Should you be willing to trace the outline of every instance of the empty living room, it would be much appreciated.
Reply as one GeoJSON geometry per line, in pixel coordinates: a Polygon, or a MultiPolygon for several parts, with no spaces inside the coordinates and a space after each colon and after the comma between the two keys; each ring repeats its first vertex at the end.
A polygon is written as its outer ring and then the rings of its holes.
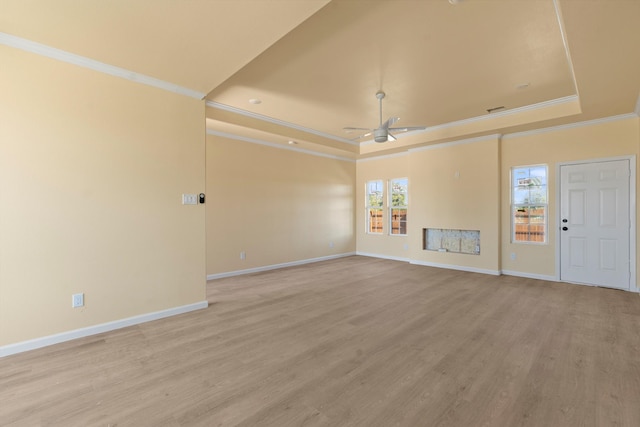
{"type": "Polygon", "coordinates": [[[640,0],[176,0],[150,1],[0,0],[0,426],[493,426],[640,426],[640,299],[637,206],[640,141],[640,0]]]}

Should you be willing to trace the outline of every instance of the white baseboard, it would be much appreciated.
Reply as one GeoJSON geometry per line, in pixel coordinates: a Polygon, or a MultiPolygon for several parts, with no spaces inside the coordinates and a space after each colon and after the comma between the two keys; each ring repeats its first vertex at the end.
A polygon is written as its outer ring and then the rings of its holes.
{"type": "Polygon", "coordinates": [[[356,255],[370,257],[385,259],[398,261],[407,262],[411,262],[411,259],[409,258],[390,256],[378,254],[362,252],[356,252],[356,255]]]}
{"type": "Polygon", "coordinates": [[[340,258],[356,255],[355,251],[347,253],[340,254],[295,261],[247,269],[207,275],[207,281],[217,279],[254,273],[272,270],[282,268],[301,265],[323,261],[340,258]]]}
{"type": "Polygon", "coordinates": [[[441,268],[457,270],[469,272],[479,273],[493,275],[498,276],[502,273],[498,270],[483,269],[472,267],[447,264],[443,264],[416,260],[411,260],[410,263],[413,264],[441,268]]]}
{"type": "Polygon", "coordinates": [[[399,257],[363,252],[357,252],[356,255],[379,258],[411,263],[412,264],[441,268],[457,270],[471,272],[494,275],[499,275],[502,273],[497,270],[480,269],[473,267],[455,265],[435,263],[431,262],[415,260],[408,258],[399,257]]]}
{"type": "Polygon", "coordinates": [[[505,275],[527,278],[542,280],[549,281],[558,282],[558,280],[555,276],[536,274],[523,272],[506,270],[502,270],[501,273],[505,275]]]}
{"type": "Polygon", "coordinates": [[[11,355],[84,337],[114,330],[138,324],[160,319],[201,309],[208,308],[208,300],[186,305],[118,320],[56,334],[3,346],[0,346],[0,358],[11,355]]]}

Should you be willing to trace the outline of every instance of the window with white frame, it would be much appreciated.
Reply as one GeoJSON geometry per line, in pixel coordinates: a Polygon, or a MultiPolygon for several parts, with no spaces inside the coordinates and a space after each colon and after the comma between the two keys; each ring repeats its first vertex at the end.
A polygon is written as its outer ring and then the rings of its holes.
{"type": "Polygon", "coordinates": [[[537,165],[512,168],[511,199],[512,242],[523,243],[547,243],[548,204],[547,165],[537,165]]]}
{"type": "Polygon", "coordinates": [[[366,216],[367,233],[374,234],[383,234],[383,206],[384,188],[382,180],[373,180],[366,183],[366,216]]]}
{"type": "Polygon", "coordinates": [[[408,178],[391,179],[389,186],[390,201],[389,206],[390,234],[395,235],[407,235],[407,222],[408,200],[408,178]]]}

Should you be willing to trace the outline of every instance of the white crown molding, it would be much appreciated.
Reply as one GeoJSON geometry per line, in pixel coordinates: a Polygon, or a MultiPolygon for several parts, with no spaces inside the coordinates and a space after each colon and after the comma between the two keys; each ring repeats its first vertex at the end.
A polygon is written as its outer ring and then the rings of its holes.
{"type": "Polygon", "coordinates": [[[312,263],[347,257],[356,255],[356,253],[354,252],[340,254],[321,257],[290,262],[259,267],[214,274],[207,275],[207,281],[229,277],[273,270],[287,267],[296,266],[312,263]]]}
{"type": "Polygon", "coordinates": [[[407,151],[403,151],[405,152],[375,156],[359,159],[355,162],[360,163],[384,159],[394,158],[407,156],[410,153],[407,151]]]}
{"type": "Polygon", "coordinates": [[[289,150],[309,155],[328,158],[348,162],[355,163],[355,159],[328,154],[302,148],[274,143],[253,138],[246,137],[230,133],[207,129],[206,133],[209,135],[217,136],[260,145],[268,146],[274,148],[289,150]]]}
{"type": "Polygon", "coordinates": [[[577,95],[572,95],[566,97],[545,101],[538,103],[515,108],[489,114],[447,123],[428,128],[424,131],[418,131],[421,132],[426,132],[432,130],[444,129],[454,127],[475,123],[492,120],[498,117],[505,117],[526,112],[534,111],[553,106],[561,105],[578,101],[579,99],[577,95]]]}
{"type": "Polygon", "coordinates": [[[527,131],[513,133],[502,135],[502,140],[507,139],[520,137],[534,135],[568,129],[590,126],[634,118],[638,117],[634,112],[620,115],[578,122],[544,128],[535,129],[527,131]]]}
{"type": "Polygon", "coordinates": [[[499,139],[502,137],[501,134],[492,134],[488,135],[465,139],[446,142],[434,144],[426,146],[414,148],[408,150],[410,153],[415,152],[431,150],[460,145],[482,142],[499,139]]]}
{"type": "MultiPolygon", "coordinates": [[[[428,127],[423,130],[418,130],[397,135],[395,135],[397,139],[400,139],[410,135],[416,135],[430,132],[458,127],[480,122],[492,120],[496,118],[504,117],[525,112],[535,111],[541,109],[553,106],[576,102],[579,98],[575,95],[545,101],[538,103],[493,113],[486,115],[469,118],[434,126],[428,127]]],[[[361,145],[369,145],[375,143],[371,140],[364,142],[361,145]]]]}
{"type": "Polygon", "coordinates": [[[96,71],[116,77],[122,78],[130,81],[150,86],[174,93],[202,100],[206,94],[158,79],[81,56],[5,33],[0,32],[0,44],[71,64],[96,71]]]}
{"type": "Polygon", "coordinates": [[[8,345],[0,346],[0,358],[7,356],[72,340],[127,327],[164,318],[197,310],[208,308],[208,301],[202,301],[196,303],[145,314],[74,330],[8,345]]]}
{"type": "Polygon", "coordinates": [[[369,157],[357,160],[357,163],[384,159],[404,156],[414,152],[424,151],[459,145],[481,142],[497,139],[499,139],[503,136],[500,134],[492,134],[483,136],[459,140],[440,143],[430,145],[421,147],[407,149],[407,151],[399,153],[376,156],[369,157]]]}
{"type": "Polygon", "coordinates": [[[278,119],[245,110],[224,104],[213,101],[207,101],[206,104],[209,107],[218,109],[230,112],[277,125],[286,127],[311,134],[336,141],[355,146],[360,146],[360,143],[355,142],[348,139],[342,138],[326,133],[305,127],[278,119]]]}
{"type": "MultiPolygon", "coordinates": [[[[492,120],[498,117],[503,117],[530,111],[533,111],[548,107],[577,101],[579,98],[575,95],[565,97],[529,105],[489,114],[447,123],[426,128],[427,129],[409,132],[395,136],[399,139],[407,136],[414,135],[462,126],[485,121],[492,120]]],[[[364,142],[361,145],[367,145],[376,143],[372,140],[364,142]]]]}

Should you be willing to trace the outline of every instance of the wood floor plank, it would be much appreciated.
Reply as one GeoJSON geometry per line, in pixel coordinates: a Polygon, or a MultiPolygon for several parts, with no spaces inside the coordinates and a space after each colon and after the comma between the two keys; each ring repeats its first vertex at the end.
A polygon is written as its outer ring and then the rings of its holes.
{"type": "Polygon", "coordinates": [[[640,426],[640,298],[634,293],[504,276],[500,277],[413,265],[401,262],[356,256],[208,282],[209,308],[0,359],[0,425],[5,426],[358,426],[625,426],[640,426]]]}

